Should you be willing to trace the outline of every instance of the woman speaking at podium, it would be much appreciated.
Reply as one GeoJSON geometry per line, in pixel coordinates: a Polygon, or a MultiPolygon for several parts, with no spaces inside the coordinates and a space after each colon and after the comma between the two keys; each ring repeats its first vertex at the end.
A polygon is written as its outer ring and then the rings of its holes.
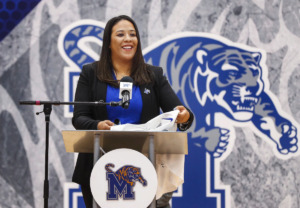
{"type": "MultiPolygon", "coordinates": [[[[160,114],[160,108],[164,112],[172,111],[176,108],[179,112],[177,119],[178,128],[183,131],[188,129],[191,125],[194,117],[190,110],[184,107],[172,89],[163,73],[162,68],[149,65],[144,62],[141,46],[140,36],[135,22],[129,16],[121,15],[110,19],[106,25],[104,32],[102,50],[100,60],[83,66],[78,83],[75,96],[75,101],[101,101],[110,102],[119,100],[119,81],[125,76],[130,76],[133,80],[132,96],[128,110],[121,107],[79,105],[75,106],[72,122],[74,127],[78,130],[108,130],[117,122],[123,124],[129,123],[136,124],[140,124],[145,123],[160,114]]],[[[81,185],[83,196],[87,208],[91,208],[93,199],[90,188],[90,177],[93,166],[93,154],[87,153],[80,153],[78,157],[72,181],[81,185]]],[[[157,200],[157,207],[169,207],[169,201],[172,197],[172,193],[167,193],[157,200]]]]}

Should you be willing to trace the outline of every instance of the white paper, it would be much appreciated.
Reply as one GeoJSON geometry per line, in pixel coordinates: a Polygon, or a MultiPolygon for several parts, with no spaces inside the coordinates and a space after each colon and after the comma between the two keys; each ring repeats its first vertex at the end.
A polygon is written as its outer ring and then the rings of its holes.
{"type": "Polygon", "coordinates": [[[176,120],[179,110],[175,110],[173,111],[167,112],[160,115],[148,121],[147,123],[143,124],[131,124],[115,125],[111,127],[111,130],[116,131],[176,131],[177,127],[176,120]]]}

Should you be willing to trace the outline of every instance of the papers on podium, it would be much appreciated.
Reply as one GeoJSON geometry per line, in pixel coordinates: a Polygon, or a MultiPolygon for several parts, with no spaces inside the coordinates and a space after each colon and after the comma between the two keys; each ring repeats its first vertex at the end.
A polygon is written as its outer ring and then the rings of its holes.
{"type": "Polygon", "coordinates": [[[167,112],[160,115],[152,119],[146,123],[144,124],[130,124],[116,125],[111,127],[111,130],[116,131],[176,131],[177,127],[176,123],[175,123],[179,110],[175,110],[173,111],[167,112]]]}

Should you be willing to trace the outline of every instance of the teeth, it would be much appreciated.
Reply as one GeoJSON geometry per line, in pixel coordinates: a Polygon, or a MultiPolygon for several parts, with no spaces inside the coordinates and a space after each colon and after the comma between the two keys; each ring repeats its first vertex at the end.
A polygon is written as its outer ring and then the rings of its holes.
{"type": "Polygon", "coordinates": [[[242,110],[253,111],[254,109],[254,107],[245,107],[238,105],[237,108],[237,110],[242,110]]]}
{"type": "Polygon", "coordinates": [[[122,48],[126,49],[131,49],[133,47],[127,46],[122,48]]]}
{"type": "Polygon", "coordinates": [[[236,106],[236,110],[252,111],[254,111],[254,106],[258,101],[258,99],[254,97],[241,97],[240,100],[241,98],[240,102],[238,101],[231,101],[232,105],[236,106]],[[250,104],[246,107],[244,106],[238,105],[241,104],[243,105],[244,101],[249,101],[252,103],[248,103],[250,104]]]}
{"type": "Polygon", "coordinates": [[[237,106],[239,102],[237,101],[232,101],[232,104],[236,106],[236,104],[237,106]]]}
{"type": "Polygon", "coordinates": [[[253,97],[244,97],[244,100],[253,101],[256,103],[257,103],[258,99],[253,97]]]}

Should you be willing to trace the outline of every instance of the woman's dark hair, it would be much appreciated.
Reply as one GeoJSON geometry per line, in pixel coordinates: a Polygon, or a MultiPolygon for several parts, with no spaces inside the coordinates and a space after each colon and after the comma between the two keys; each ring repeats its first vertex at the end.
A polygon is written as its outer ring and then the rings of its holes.
{"type": "Polygon", "coordinates": [[[133,19],[128,16],[124,15],[120,15],[111,19],[108,21],[104,30],[103,41],[102,49],[99,64],[98,62],[97,76],[99,80],[109,83],[114,86],[118,87],[118,82],[114,81],[112,70],[113,66],[112,63],[110,46],[111,40],[112,27],[122,20],[126,20],[132,23],[135,29],[138,42],[137,49],[133,59],[131,72],[130,76],[134,79],[134,84],[139,85],[150,83],[153,79],[150,70],[147,69],[144,60],[142,52],[139,32],[136,24],[133,19]]]}

